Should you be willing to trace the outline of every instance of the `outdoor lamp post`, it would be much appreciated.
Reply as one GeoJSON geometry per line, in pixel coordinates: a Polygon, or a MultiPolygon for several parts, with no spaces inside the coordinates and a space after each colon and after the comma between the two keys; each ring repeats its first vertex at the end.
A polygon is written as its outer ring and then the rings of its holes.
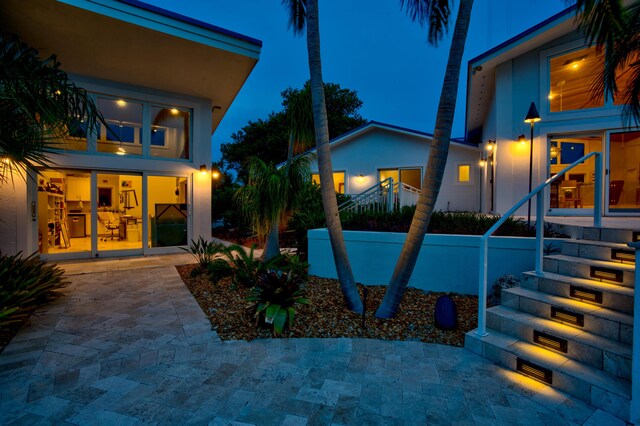
{"type": "MultiPolygon", "coordinates": [[[[528,193],[531,193],[532,189],[532,179],[533,157],[533,145],[534,127],[534,123],[541,121],[540,117],[534,102],[532,102],[529,109],[524,122],[526,123],[530,123],[530,151],[529,174],[529,189],[528,193]]],[[[528,201],[528,217],[527,222],[529,227],[531,224],[531,198],[528,201]]]]}

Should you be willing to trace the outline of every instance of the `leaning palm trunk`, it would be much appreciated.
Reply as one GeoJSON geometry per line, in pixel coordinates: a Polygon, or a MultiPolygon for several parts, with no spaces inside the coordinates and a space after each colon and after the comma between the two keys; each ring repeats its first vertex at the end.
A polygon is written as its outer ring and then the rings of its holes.
{"type": "Polygon", "coordinates": [[[328,126],[321,67],[319,19],[318,12],[318,0],[308,0],[306,4],[307,8],[307,42],[315,132],[322,201],[337,273],[343,295],[348,309],[359,313],[363,312],[363,305],[356,287],[355,281],[349,261],[342,231],[334,185],[329,143],[328,126]]]}
{"type": "Polygon", "coordinates": [[[419,197],[415,213],[398,261],[381,305],[375,315],[380,318],[389,318],[395,315],[415,266],[434,208],[441,184],[447,160],[454,114],[462,59],[468,29],[472,10],[473,0],[461,0],[458,12],[437,114],[436,124],[425,175],[423,182],[423,190],[419,197]]]}
{"type": "Polygon", "coordinates": [[[266,239],[265,246],[261,258],[264,262],[272,259],[280,254],[279,235],[279,218],[270,224],[270,228],[267,234],[266,239]]]}

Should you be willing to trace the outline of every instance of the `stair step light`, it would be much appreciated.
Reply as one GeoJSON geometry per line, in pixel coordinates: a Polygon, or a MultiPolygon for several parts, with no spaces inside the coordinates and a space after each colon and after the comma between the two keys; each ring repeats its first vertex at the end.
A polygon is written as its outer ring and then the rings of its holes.
{"type": "Polygon", "coordinates": [[[611,252],[611,259],[613,260],[617,260],[627,262],[634,262],[635,260],[635,252],[631,250],[621,249],[612,249],[611,252]]]}
{"type": "Polygon", "coordinates": [[[570,296],[574,298],[578,299],[582,301],[601,304],[603,300],[603,296],[602,292],[572,285],[570,287],[570,296]]]}
{"type": "Polygon", "coordinates": [[[562,323],[566,323],[580,327],[584,327],[584,315],[577,313],[561,308],[551,306],[551,318],[557,321],[562,323]]]}
{"type": "Polygon", "coordinates": [[[603,280],[610,281],[618,283],[623,283],[623,273],[622,271],[604,267],[590,266],[590,277],[603,280]]]}
{"type": "Polygon", "coordinates": [[[552,383],[552,371],[544,367],[542,367],[518,357],[517,360],[517,371],[524,375],[551,385],[552,383]]]}
{"type": "Polygon", "coordinates": [[[533,330],[533,341],[543,346],[560,352],[567,353],[568,351],[568,340],[554,336],[538,330],[533,330]]]}

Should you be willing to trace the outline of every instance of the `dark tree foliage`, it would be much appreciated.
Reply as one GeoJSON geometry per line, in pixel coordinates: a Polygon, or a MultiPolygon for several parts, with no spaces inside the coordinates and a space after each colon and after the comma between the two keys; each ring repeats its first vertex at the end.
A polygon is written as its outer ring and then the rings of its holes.
{"type": "MultiPolygon", "coordinates": [[[[277,164],[286,160],[289,135],[288,109],[295,99],[302,97],[308,97],[310,102],[310,86],[308,81],[301,89],[288,88],[281,93],[283,110],[278,112],[272,112],[266,120],[262,119],[251,121],[241,129],[231,135],[232,142],[226,143],[221,145],[222,160],[226,167],[235,171],[239,180],[243,182],[247,181],[247,162],[252,157],[257,157],[266,163],[270,162],[277,164]]],[[[330,137],[334,138],[367,122],[362,118],[358,112],[363,103],[358,97],[357,92],[353,90],[341,88],[339,84],[331,83],[324,83],[326,98],[330,137]]],[[[308,147],[302,146],[297,146],[296,153],[304,151],[308,147]]]]}

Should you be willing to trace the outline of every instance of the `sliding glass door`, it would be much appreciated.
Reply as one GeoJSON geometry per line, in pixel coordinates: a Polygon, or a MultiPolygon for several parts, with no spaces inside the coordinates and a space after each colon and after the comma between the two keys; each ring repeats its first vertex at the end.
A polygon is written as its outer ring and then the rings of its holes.
{"type": "Polygon", "coordinates": [[[607,181],[605,187],[605,205],[608,213],[640,215],[640,132],[634,132],[609,132],[608,137],[608,166],[607,181]]]}

